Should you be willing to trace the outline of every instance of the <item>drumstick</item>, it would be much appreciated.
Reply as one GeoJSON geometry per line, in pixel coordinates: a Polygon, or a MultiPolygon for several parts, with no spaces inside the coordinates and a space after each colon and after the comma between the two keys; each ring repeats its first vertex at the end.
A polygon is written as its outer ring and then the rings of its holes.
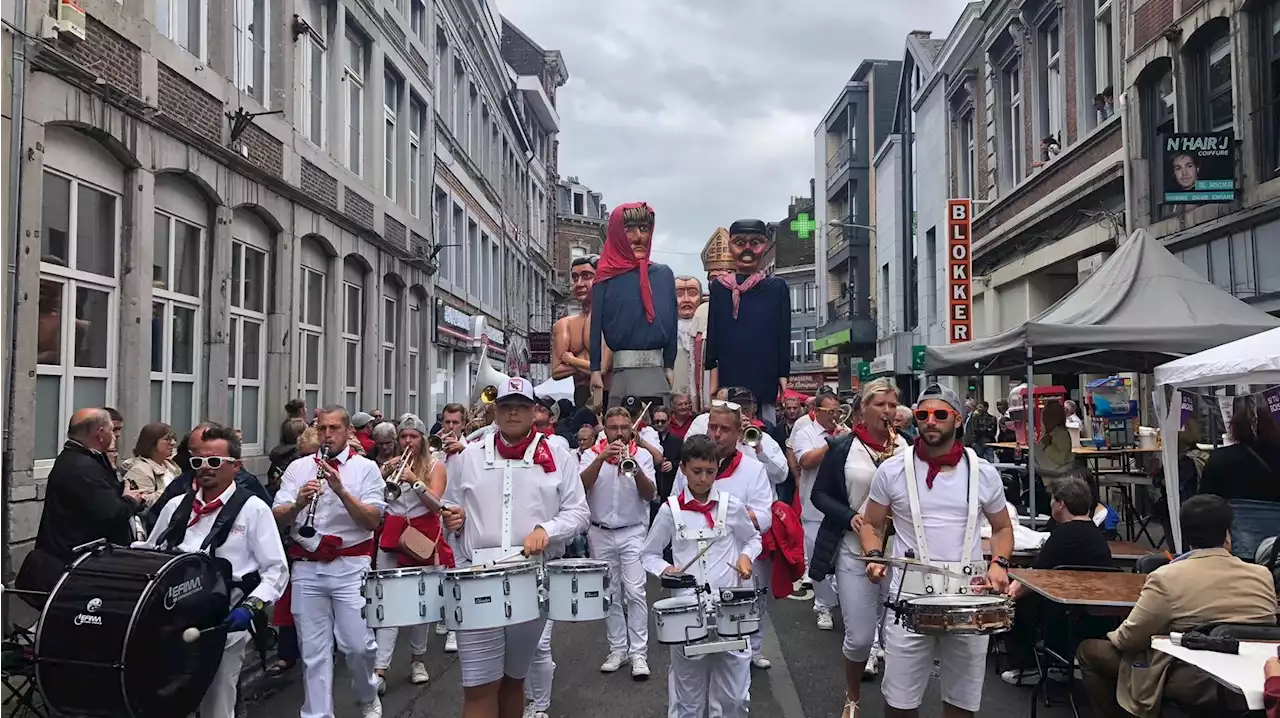
{"type": "Polygon", "coordinates": [[[714,543],[720,540],[723,536],[714,539],[709,542],[700,550],[698,554],[681,568],[678,573],[682,574],[686,573],[689,568],[706,554],[714,543]]]}
{"type": "Polygon", "coordinates": [[[184,642],[189,644],[194,643],[199,640],[204,633],[216,630],[220,626],[215,626],[201,630],[195,627],[190,627],[184,630],[182,634],[182,639],[184,642]]]}
{"type": "Polygon", "coordinates": [[[522,548],[522,550],[500,559],[499,559],[493,563],[501,563],[511,561],[517,558],[524,556],[524,552],[522,548]]]}

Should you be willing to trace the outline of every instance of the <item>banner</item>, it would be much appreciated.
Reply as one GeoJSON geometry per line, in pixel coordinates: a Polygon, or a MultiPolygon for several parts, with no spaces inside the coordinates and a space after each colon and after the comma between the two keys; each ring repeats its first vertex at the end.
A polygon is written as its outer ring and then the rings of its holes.
{"type": "Polygon", "coordinates": [[[949,343],[966,342],[972,340],[971,253],[972,205],[971,199],[948,199],[947,204],[947,302],[949,343]]]}
{"type": "Polygon", "coordinates": [[[1194,204],[1232,202],[1237,199],[1237,186],[1235,176],[1235,139],[1230,132],[1218,134],[1171,134],[1161,136],[1163,170],[1163,204],[1194,204]]]}
{"type": "Polygon", "coordinates": [[[1183,392],[1181,395],[1181,414],[1180,427],[1185,427],[1188,420],[1194,416],[1196,407],[1196,403],[1194,395],[1183,392]]]}
{"type": "Polygon", "coordinates": [[[1263,391],[1260,396],[1263,398],[1263,403],[1270,412],[1275,420],[1280,424],[1280,386],[1276,386],[1263,391]]]}

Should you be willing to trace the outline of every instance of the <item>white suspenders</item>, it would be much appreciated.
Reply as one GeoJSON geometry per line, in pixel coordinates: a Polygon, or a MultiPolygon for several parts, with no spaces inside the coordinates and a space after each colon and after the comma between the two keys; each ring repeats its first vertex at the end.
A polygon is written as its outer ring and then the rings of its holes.
{"type": "Polygon", "coordinates": [[[484,437],[485,453],[484,470],[501,468],[503,472],[501,545],[498,549],[478,549],[474,551],[473,564],[478,565],[488,563],[510,556],[513,547],[512,526],[513,492],[513,472],[517,469],[527,469],[533,466],[533,456],[544,436],[535,432],[532,440],[521,459],[511,460],[499,458],[496,454],[495,443],[497,432],[489,432],[484,437]]]}
{"type": "MultiPolygon", "coordinates": [[[[714,527],[692,528],[685,522],[678,495],[672,495],[667,500],[674,522],[674,540],[687,540],[696,541],[700,554],[710,544],[726,535],[728,531],[727,522],[728,501],[726,496],[718,492],[707,498],[717,502],[714,527]]],[[[710,575],[707,564],[707,554],[703,553],[696,564],[700,574],[704,580],[710,575]]]]}
{"type": "MultiPolygon", "coordinates": [[[[984,567],[982,563],[972,561],[973,542],[980,522],[979,501],[979,468],[978,458],[972,449],[966,448],[964,454],[968,469],[967,506],[965,531],[961,559],[958,563],[932,562],[923,523],[914,454],[909,452],[904,458],[905,478],[912,523],[917,545],[917,559],[968,576],[984,576],[984,567]]],[[[969,582],[949,577],[942,577],[909,570],[903,572],[902,589],[904,593],[919,595],[946,594],[969,594],[969,582]]]]}

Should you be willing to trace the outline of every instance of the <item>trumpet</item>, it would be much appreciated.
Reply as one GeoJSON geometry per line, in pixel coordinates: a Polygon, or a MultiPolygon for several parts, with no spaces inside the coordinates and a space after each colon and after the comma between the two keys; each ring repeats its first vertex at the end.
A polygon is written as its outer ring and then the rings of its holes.
{"type": "Polygon", "coordinates": [[[762,440],[762,434],[761,429],[753,425],[748,425],[743,432],[743,443],[750,448],[754,449],[758,447],[762,440]]]}
{"type": "Polygon", "coordinates": [[[624,476],[630,479],[634,479],[639,469],[638,464],[634,458],[628,457],[622,460],[619,464],[619,473],[624,476]]]}
{"type": "MultiPolygon", "coordinates": [[[[314,518],[320,494],[315,494],[311,499],[304,522],[297,530],[298,535],[303,538],[312,538],[317,534],[314,525],[314,518]]],[[[317,478],[321,478],[322,474],[331,469],[328,465],[330,450],[328,446],[322,446],[320,450],[317,471],[317,478]]]]}
{"type": "Polygon", "coordinates": [[[385,499],[390,502],[399,499],[403,492],[403,490],[400,479],[403,472],[408,465],[411,459],[411,450],[407,447],[398,459],[398,465],[395,473],[391,479],[386,482],[386,487],[384,493],[385,499]]]}
{"type": "Polygon", "coordinates": [[[439,451],[443,449],[443,438],[435,434],[427,436],[427,446],[432,451],[439,451]]]}

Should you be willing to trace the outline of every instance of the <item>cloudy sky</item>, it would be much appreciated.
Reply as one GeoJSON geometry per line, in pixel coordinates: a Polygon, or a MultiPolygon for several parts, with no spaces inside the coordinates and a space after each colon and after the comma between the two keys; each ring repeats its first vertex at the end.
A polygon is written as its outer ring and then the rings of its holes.
{"type": "Polygon", "coordinates": [[[919,29],[944,38],[964,6],[963,0],[554,0],[496,0],[499,11],[545,48],[561,50],[571,77],[556,98],[562,126],[559,174],[576,176],[612,206],[629,201],[648,201],[656,210],[656,258],[682,273],[702,275],[698,252],[715,227],[749,216],[774,221],[784,218],[791,195],[807,195],[813,168],[813,131],[861,60],[869,58],[902,59],[906,32],[919,29]]]}

